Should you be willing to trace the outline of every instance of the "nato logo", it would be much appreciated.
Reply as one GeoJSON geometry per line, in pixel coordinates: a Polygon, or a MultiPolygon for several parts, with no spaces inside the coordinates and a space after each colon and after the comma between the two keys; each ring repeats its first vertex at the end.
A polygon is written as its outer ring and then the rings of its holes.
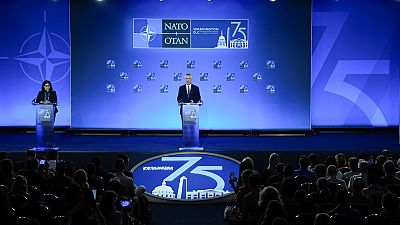
{"type": "Polygon", "coordinates": [[[276,85],[266,85],[266,93],[269,94],[275,94],[276,91],[275,86],[276,85]]]}
{"type": "Polygon", "coordinates": [[[247,69],[248,67],[248,61],[247,60],[243,60],[241,61],[240,62],[240,69],[247,69]]]}
{"type": "Polygon", "coordinates": [[[136,68],[141,68],[142,67],[142,63],[141,60],[134,60],[133,63],[133,67],[136,68]]]}
{"type": "Polygon", "coordinates": [[[190,202],[215,199],[220,201],[224,198],[233,196],[234,191],[229,183],[229,178],[230,174],[237,174],[239,169],[239,161],[229,157],[213,153],[199,152],[180,152],[156,156],[145,160],[139,163],[131,170],[136,184],[145,186],[147,191],[145,194],[157,199],[190,202]]]}
{"type": "Polygon", "coordinates": [[[140,93],[144,90],[142,90],[142,85],[140,84],[135,84],[133,87],[133,92],[136,93],[140,93]]]}
{"type": "Polygon", "coordinates": [[[248,86],[246,85],[241,85],[240,88],[240,93],[248,93],[248,86]]]}
{"type": "Polygon", "coordinates": [[[147,77],[146,75],[147,81],[154,81],[156,77],[155,78],[155,73],[151,72],[147,73],[147,77]]]}
{"type": "Polygon", "coordinates": [[[116,63],[115,60],[109,59],[107,60],[106,61],[106,68],[109,69],[114,69],[116,67],[116,63]]]}
{"type": "Polygon", "coordinates": [[[235,79],[235,73],[227,73],[227,78],[226,76],[227,81],[234,81],[235,79]]]}
{"type": "Polygon", "coordinates": [[[187,63],[187,69],[194,69],[195,67],[195,61],[193,60],[188,60],[187,63]]]}
{"type": "Polygon", "coordinates": [[[129,76],[128,78],[128,73],[126,72],[120,72],[120,80],[128,80],[129,76]]]}
{"type": "Polygon", "coordinates": [[[214,61],[213,64],[213,69],[221,69],[222,67],[222,61],[214,61]]]}
{"type": "Polygon", "coordinates": [[[180,73],[174,73],[173,80],[176,81],[182,81],[182,73],[178,72],[180,73]]]}
{"type": "Polygon", "coordinates": [[[253,79],[253,81],[261,81],[262,79],[262,74],[260,73],[254,73],[252,77],[253,79]]]}
{"type": "Polygon", "coordinates": [[[275,60],[267,60],[266,65],[267,69],[275,69],[275,60]]]}
{"type": "Polygon", "coordinates": [[[168,68],[168,60],[161,60],[160,63],[160,68],[168,68]]]}
{"type": "Polygon", "coordinates": [[[160,93],[168,93],[168,85],[160,85],[160,93]]]}
{"type": "Polygon", "coordinates": [[[200,73],[200,81],[208,81],[209,77],[208,79],[208,73],[200,73]]]}
{"type": "Polygon", "coordinates": [[[221,93],[222,91],[222,86],[220,85],[213,85],[213,93],[221,93]]]}
{"type": "Polygon", "coordinates": [[[107,93],[115,93],[115,86],[112,84],[108,84],[107,83],[106,88],[107,93]]]}

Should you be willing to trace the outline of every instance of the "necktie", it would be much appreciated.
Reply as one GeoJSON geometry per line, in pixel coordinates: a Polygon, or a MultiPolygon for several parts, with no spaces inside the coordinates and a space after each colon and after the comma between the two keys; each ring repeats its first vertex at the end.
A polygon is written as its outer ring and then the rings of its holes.
{"type": "Polygon", "coordinates": [[[190,85],[187,85],[187,94],[189,97],[190,91],[190,85]]]}

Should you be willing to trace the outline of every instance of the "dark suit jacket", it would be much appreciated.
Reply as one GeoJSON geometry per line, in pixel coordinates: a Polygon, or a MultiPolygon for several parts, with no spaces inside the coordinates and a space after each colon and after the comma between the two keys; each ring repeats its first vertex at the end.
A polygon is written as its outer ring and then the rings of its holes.
{"type": "MultiPolygon", "coordinates": [[[[38,103],[40,103],[40,101],[45,101],[45,91],[39,91],[36,98],[35,102],[38,103]]],[[[49,101],[52,103],[57,103],[57,96],[56,91],[50,91],[49,97],[49,101]]],[[[55,113],[59,112],[58,111],[57,107],[55,107],[54,112],[55,113]]]]}
{"type": "Polygon", "coordinates": [[[177,98],[178,103],[190,103],[192,99],[193,103],[197,103],[201,101],[200,90],[199,92],[199,87],[193,84],[191,84],[191,89],[189,95],[187,93],[186,88],[186,84],[180,86],[177,98]]]}

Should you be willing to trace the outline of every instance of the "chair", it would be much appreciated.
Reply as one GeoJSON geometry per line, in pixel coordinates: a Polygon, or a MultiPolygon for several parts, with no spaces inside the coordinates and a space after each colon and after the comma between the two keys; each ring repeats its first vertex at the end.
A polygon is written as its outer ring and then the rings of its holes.
{"type": "Polygon", "coordinates": [[[306,225],[313,224],[314,222],[314,216],[312,214],[308,213],[303,213],[296,215],[295,220],[296,221],[295,224],[298,225],[306,225]]]}
{"type": "Polygon", "coordinates": [[[32,219],[25,217],[19,217],[15,219],[13,225],[41,225],[38,222],[32,219]]]}
{"type": "Polygon", "coordinates": [[[351,208],[358,210],[363,216],[364,217],[368,216],[371,212],[370,207],[369,209],[368,205],[360,203],[356,203],[358,204],[353,204],[352,203],[351,208]]]}
{"type": "Polygon", "coordinates": [[[0,191],[3,191],[4,194],[7,194],[9,192],[9,188],[8,187],[4,185],[0,185],[0,191]]]}
{"type": "Polygon", "coordinates": [[[23,205],[27,203],[28,201],[27,197],[21,194],[15,193],[13,194],[11,194],[8,198],[9,201],[11,206],[15,209],[17,210],[23,205]]]}
{"type": "Polygon", "coordinates": [[[347,167],[342,167],[337,170],[339,171],[343,174],[347,172],[351,171],[351,169],[347,167]]]}
{"type": "Polygon", "coordinates": [[[309,178],[307,176],[303,175],[298,175],[294,177],[298,184],[300,185],[304,183],[310,182],[309,178]]]}
{"type": "Polygon", "coordinates": [[[60,209],[61,203],[60,199],[55,194],[47,193],[42,195],[44,196],[42,197],[43,201],[43,202],[47,203],[47,204],[52,212],[56,215],[58,215],[60,209]]]}
{"type": "Polygon", "coordinates": [[[65,219],[65,217],[63,216],[55,216],[54,218],[50,220],[50,224],[48,225],[59,225],[63,223],[65,219]]]}
{"type": "Polygon", "coordinates": [[[384,217],[377,215],[379,214],[371,214],[365,217],[365,225],[385,225],[386,223],[385,218],[382,218],[384,217]]]}

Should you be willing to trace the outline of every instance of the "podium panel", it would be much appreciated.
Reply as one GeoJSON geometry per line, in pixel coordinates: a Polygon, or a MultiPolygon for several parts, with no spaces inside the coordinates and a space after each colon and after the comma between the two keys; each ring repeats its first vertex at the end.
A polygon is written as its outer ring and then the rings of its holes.
{"type": "Polygon", "coordinates": [[[36,104],[36,130],[37,144],[35,150],[40,150],[59,149],[55,147],[54,140],[54,105],[52,104],[36,104]]]}
{"type": "Polygon", "coordinates": [[[178,149],[180,150],[204,150],[202,149],[204,148],[200,147],[199,138],[199,105],[202,103],[183,103],[181,104],[182,110],[182,124],[183,140],[183,144],[181,148],[178,149]]]}

